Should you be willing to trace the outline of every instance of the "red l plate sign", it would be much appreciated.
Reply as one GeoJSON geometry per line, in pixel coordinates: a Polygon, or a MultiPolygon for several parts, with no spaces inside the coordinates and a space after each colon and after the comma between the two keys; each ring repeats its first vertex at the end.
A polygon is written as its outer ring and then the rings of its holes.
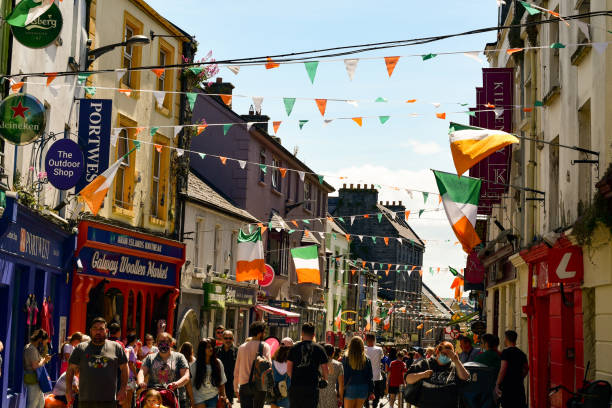
{"type": "Polygon", "coordinates": [[[558,249],[558,248],[549,249],[548,260],[548,280],[552,283],[567,283],[582,282],[584,273],[583,258],[581,247],[577,246],[570,247],[558,249]]]}

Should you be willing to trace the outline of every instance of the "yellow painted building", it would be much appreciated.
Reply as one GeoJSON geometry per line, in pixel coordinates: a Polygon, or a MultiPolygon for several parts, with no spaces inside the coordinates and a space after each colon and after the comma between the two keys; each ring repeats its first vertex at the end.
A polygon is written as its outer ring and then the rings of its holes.
{"type": "MultiPolygon", "coordinates": [[[[180,94],[173,93],[181,90],[181,69],[168,69],[156,73],[150,70],[128,71],[122,76],[116,72],[92,75],[86,84],[96,88],[95,98],[113,99],[113,128],[124,128],[118,133],[115,145],[111,145],[110,160],[111,164],[131,149],[137,147],[120,168],[100,214],[103,217],[115,219],[129,225],[163,233],[173,233],[175,225],[176,181],[171,163],[176,154],[177,138],[173,127],[179,125],[180,94]],[[158,106],[153,91],[166,91],[162,106],[158,106]]],[[[178,64],[182,62],[183,43],[190,39],[142,0],[93,0],[90,5],[89,22],[89,37],[92,41],[91,49],[121,42],[135,35],[143,35],[151,39],[151,43],[140,46],[118,47],[96,59],[90,69],[97,70],[178,64]]]]}

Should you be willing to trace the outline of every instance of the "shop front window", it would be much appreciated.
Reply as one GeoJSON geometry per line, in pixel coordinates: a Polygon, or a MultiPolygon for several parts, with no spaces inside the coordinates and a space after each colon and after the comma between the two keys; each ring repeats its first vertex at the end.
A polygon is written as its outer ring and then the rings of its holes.
{"type": "Polygon", "coordinates": [[[233,309],[226,309],[226,317],[225,326],[227,330],[232,330],[235,335],[236,329],[236,322],[235,324],[236,316],[236,309],[231,308],[233,309]]]}

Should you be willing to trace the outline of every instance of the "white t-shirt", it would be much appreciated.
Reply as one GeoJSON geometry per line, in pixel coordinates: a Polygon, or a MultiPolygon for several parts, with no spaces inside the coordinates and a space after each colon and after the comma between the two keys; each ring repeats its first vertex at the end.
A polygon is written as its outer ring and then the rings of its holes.
{"type": "MultiPolygon", "coordinates": [[[[63,373],[58,379],[51,393],[56,396],[65,396],[66,392],[66,373],[63,373]]],[[[78,386],[79,382],[78,377],[74,376],[73,379],[73,384],[77,386],[78,386]]]]}
{"type": "MultiPolygon", "coordinates": [[[[196,368],[196,360],[189,365],[192,384],[193,386],[194,404],[202,404],[203,402],[213,398],[218,394],[218,388],[212,385],[211,379],[212,375],[212,369],[211,365],[206,365],[206,374],[203,382],[199,388],[195,388],[196,368]]],[[[220,366],[221,374],[221,385],[225,384],[227,380],[222,362],[218,359],[217,360],[220,366]]]]}
{"type": "Polygon", "coordinates": [[[373,375],[373,381],[378,381],[382,380],[381,369],[381,362],[384,355],[382,348],[377,346],[370,347],[366,345],[365,350],[367,357],[371,360],[373,375]]]}

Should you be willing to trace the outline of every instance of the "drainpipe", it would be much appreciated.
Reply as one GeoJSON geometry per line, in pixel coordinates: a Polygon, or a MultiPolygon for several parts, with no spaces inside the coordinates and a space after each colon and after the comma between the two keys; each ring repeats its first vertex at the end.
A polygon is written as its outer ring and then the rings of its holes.
{"type": "MultiPolygon", "coordinates": [[[[528,169],[528,183],[530,188],[536,188],[536,168],[537,164],[536,157],[536,142],[530,141],[529,147],[530,145],[528,169]]],[[[532,201],[529,206],[528,217],[527,222],[528,228],[526,228],[526,237],[531,241],[535,235],[536,229],[536,206],[538,205],[536,201],[532,201]]],[[[531,100],[535,102],[537,95],[537,70],[538,68],[536,63],[537,53],[536,51],[529,53],[530,59],[532,81],[531,92],[531,100]]],[[[531,119],[531,137],[537,138],[537,120],[538,110],[534,109],[531,119]]],[[[525,198],[526,194],[524,192],[523,197],[525,198]]]]}

